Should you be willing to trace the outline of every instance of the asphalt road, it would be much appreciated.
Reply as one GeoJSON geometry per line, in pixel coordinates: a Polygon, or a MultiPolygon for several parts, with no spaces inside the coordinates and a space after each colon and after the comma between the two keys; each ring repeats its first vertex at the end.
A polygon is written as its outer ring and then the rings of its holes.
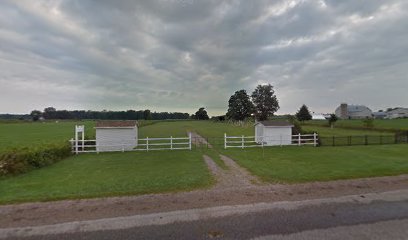
{"type": "MultiPolygon", "coordinates": [[[[110,228],[109,225],[98,224],[101,228],[94,231],[81,231],[87,228],[78,227],[75,231],[62,232],[55,234],[28,237],[24,239],[158,239],[249,239],[253,238],[264,239],[399,239],[408,239],[408,195],[406,190],[403,194],[399,193],[398,197],[390,200],[386,193],[381,197],[375,197],[368,201],[369,196],[354,196],[340,200],[332,199],[321,201],[312,201],[292,203],[287,202],[276,205],[256,205],[237,207],[215,208],[204,211],[188,211],[173,213],[173,220],[167,220],[171,215],[163,215],[163,218],[159,217],[159,222],[150,217],[148,220],[141,218],[135,222],[134,227],[129,226],[122,229],[100,230],[110,228]],[[190,220],[183,218],[189,214],[190,220]]],[[[114,218],[103,224],[115,224],[114,218]]],[[[127,219],[117,219],[122,222],[127,219]]],[[[134,221],[129,217],[129,222],[134,221]]],[[[21,239],[23,238],[9,238],[13,239],[21,239]]]]}

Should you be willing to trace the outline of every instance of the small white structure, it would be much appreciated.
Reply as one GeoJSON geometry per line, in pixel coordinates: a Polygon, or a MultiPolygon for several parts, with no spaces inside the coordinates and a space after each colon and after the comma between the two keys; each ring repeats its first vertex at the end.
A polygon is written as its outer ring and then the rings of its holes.
{"type": "Polygon", "coordinates": [[[138,141],[138,134],[137,121],[98,121],[95,128],[96,130],[96,148],[97,152],[112,151],[123,151],[130,150],[134,149],[137,145],[138,141]]]}
{"type": "Polygon", "coordinates": [[[407,118],[408,116],[408,108],[395,108],[386,112],[387,116],[385,118],[389,119],[402,118],[407,118]]]}
{"type": "Polygon", "coordinates": [[[255,123],[255,140],[258,144],[262,144],[267,146],[276,145],[292,145],[292,130],[293,124],[283,121],[262,121],[255,123]]]}
{"type": "Polygon", "coordinates": [[[312,120],[326,120],[325,116],[322,114],[317,113],[313,113],[312,116],[312,120]]]}

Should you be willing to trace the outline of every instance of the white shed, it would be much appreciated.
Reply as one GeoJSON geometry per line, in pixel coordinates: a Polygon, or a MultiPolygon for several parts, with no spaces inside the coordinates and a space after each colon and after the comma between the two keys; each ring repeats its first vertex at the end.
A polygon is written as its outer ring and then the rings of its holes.
{"type": "Polygon", "coordinates": [[[112,151],[131,150],[137,146],[138,140],[138,134],[137,121],[98,121],[95,128],[96,130],[96,147],[97,151],[112,151]]]}
{"type": "Polygon", "coordinates": [[[255,123],[255,138],[257,143],[267,145],[292,145],[292,130],[293,124],[285,121],[263,121],[255,123]]]}

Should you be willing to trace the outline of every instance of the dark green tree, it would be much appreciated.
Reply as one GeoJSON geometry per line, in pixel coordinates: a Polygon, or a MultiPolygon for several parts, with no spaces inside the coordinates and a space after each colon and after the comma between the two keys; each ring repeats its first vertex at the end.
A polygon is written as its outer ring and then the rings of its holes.
{"type": "Polygon", "coordinates": [[[44,109],[43,113],[43,117],[46,119],[57,119],[57,110],[53,107],[48,107],[44,109]]]}
{"type": "Polygon", "coordinates": [[[276,112],[279,108],[279,103],[276,96],[272,86],[273,85],[270,84],[266,85],[258,85],[257,87],[251,95],[253,104],[255,105],[255,115],[257,120],[261,121],[266,120],[276,112]]]}
{"type": "Polygon", "coordinates": [[[147,110],[144,110],[143,115],[144,120],[151,120],[152,119],[151,112],[149,109],[145,109],[147,110]]]}
{"type": "Polygon", "coordinates": [[[304,121],[311,120],[312,118],[312,116],[309,111],[307,106],[304,103],[296,114],[296,118],[300,121],[304,121]]]}
{"type": "Polygon", "coordinates": [[[208,114],[207,113],[207,112],[204,107],[201,107],[195,114],[195,118],[198,120],[208,120],[209,118],[208,114]]]}
{"type": "Polygon", "coordinates": [[[30,114],[31,117],[33,121],[38,121],[42,115],[42,112],[38,110],[33,110],[30,114]]]}
{"type": "Polygon", "coordinates": [[[230,98],[228,102],[228,110],[226,115],[228,119],[231,119],[241,121],[249,117],[250,117],[254,110],[254,106],[245,90],[239,90],[234,93],[230,98]]]}
{"type": "Polygon", "coordinates": [[[334,123],[338,120],[338,117],[334,114],[330,114],[330,117],[328,119],[329,124],[332,129],[334,127],[334,123]]]}

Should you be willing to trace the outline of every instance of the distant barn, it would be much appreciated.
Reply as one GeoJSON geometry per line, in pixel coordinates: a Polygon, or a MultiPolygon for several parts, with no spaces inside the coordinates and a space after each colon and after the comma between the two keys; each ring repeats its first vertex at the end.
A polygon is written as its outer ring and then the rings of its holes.
{"type": "Polygon", "coordinates": [[[271,145],[292,145],[292,130],[293,124],[285,121],[261,121],[256,123],[255,124],[255,139],[258,144],[271,145]]]}
{"type": "Polygon", "coordinates": [[[343,103],[338,107],[336,108],[335,113],[336,116],[341,119],[358,119],[371,118],[372,116],[372,110],[367,107],[363,105],[349,105],[345,103],[343,103]]]}
{"type": "Polygon", "coordinates": [[[112,151],[131,150],[137,146],[138,140],[138,134],[137,121],[97,121],[95,129],[96,129],[96,147],[97,151],[112,151]]]}

